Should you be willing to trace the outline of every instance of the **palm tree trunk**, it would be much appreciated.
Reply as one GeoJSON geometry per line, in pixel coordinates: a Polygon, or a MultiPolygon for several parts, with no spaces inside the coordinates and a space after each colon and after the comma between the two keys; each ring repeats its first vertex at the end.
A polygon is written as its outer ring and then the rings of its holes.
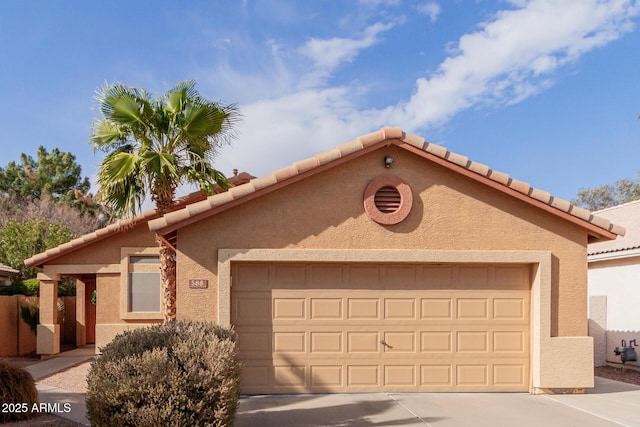
{"type": "Polygon", "coordinates": [[[176,319],[176,255],[172,248],[165,243],[163,239],[157,238],[160,250],[160,268],[162,288],[162,309],[165,322],[166,321],[171,321],[176,319]]]}

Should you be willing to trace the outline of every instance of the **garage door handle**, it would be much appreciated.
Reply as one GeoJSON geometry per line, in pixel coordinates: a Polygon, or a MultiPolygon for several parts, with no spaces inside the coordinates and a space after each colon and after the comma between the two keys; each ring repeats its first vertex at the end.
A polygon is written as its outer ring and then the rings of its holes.
{"type": "Polygon", "coordinates": [[[381,341],[380,339],[380,344],[381,344],[389,348],[393,348],[393,347],[386,343],[386,342],[383,338],[381,341]]]}

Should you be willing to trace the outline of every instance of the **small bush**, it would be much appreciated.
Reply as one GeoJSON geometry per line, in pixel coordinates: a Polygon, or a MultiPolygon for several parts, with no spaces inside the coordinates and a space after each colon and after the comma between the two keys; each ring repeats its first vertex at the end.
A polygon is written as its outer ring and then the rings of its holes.
{"type": "Polygon", "coordinates": [[[29,326],[31,331],[35,334],[37,333],[37,326],[39,323],[39,303],[37,300],[33,301],[34,300],[23,303],[20,303],[20,314],[23,321],[29,326]]]}
{"type": "Polygon", "coordinates": [[[240,363],[237,357],[237,349],[234,331],[210,323],[198,322],[178,322],[174,321],[126,332],[101,349],[102,355],[93,361],[87,378],[88,388],[86,399],[89,420],[95,426],[122,426],[126,425],[147,426],[231,426],[235,417],[240,391],[240,363]]]}
{"type": "Polygon", "coordinates": [[[13,407],[7,407],[6,410],[0,411],[0,423],[4,423],[20,421],[31,418],[35,413],[31,411],[33,404],[38,404],[38,395],[35,383],[30,373],[23,369],[12,364],[5,360],[0,359],[0,403],[13,404],[13,407]]]}
{"type": "Polygon", "coordinates": [[[39,296],[40,281],[38,279],[32,278],[34,279],[27,279],[23,281],[23,285],[25,289],[25,295],[28,296],[39,296]]]}
{"type": "Polygon", "coordinates": [[[25,295],[29,292],[22,281],[17,280],[12,282],[10,286],[0,286],[0,295],[25,295]]]}

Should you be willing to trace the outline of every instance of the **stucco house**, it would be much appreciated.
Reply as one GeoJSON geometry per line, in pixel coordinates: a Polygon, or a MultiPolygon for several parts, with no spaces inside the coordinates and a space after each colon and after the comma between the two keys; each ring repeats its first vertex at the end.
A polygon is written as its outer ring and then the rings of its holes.
{"type": "MultiPolygon", "coordinates": [[[[58,278],[72,275],[80,280],[79,289],[97,288],[95,326],[89,326],[81,290],[77,308],[79,323],[94,329],[97,348],[121,331],[161,321],[157,249],[153,239],[156,232],[177,249],[177,318],[208,320],[235,327],[243,363],[243,393],[264,393],[470,391],[547,391],[593,387],[593,342],[587,331],[587,270],[585,260],[589,243],[615,239],[624,229],[550,194],[397,128],[385,128],[205,199],[184,204],[160,218],[151,211],[122,226],[110,226],[28,259],[27,265],[41,267],[41,324],[38,331],[38,353],[58,353],[59,328],[53,315],[58,278]]],[[[90,332],[79,332],[78,343],[83,344],[90,332]]]]}
{"type": "Polygon", "coordinates": [[[7,286],[11,284],[13,278],[19,274],[19,271],[3,264],[0,264],[0,286],[7,286]]]}
{"type": "MultiPolygon", "coordinates": [[[[640,200],[598,211],[593,213],[626,227],[627,233],[615,240],[589,244],[588,249],[588,284],[589,306],[589,335],[594,338],[594,354],[596,367],[611,363],[621,363],[621,357],[614,354],[614,348],[620,346],[624,339],[629,346],[629,341],[635,339],[640,345],[640,200]]],[[[627,362],[631,365],[640,366],[637,362],[627,362]]]]}

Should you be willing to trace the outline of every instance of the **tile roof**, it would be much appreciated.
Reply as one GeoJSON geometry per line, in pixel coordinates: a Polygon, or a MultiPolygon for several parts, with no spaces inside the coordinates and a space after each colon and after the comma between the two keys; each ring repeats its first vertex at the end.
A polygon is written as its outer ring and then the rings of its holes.
{"type": "Polygon", "coordinates": [[[626,228],[627,232],[624,237],[620,237],[613,241],[607,241],[588,245],[588,254],[591,255],[616,252],[636,249],[640,249],[640,200],[597,211],[593,213],[597,215],[622,225],[626,228]]]}
{"type": "Polygon", "coordinates": [[[206,197],[200,193],[194,193],[176,202],[176,210],[159,217],[155,210],[146,211],[131,219],[126,219],[78,238],[25,260],[27,267],[40,266],[53,259],[128,229],[137,224],[148,222],[150,231],[165,235],[182,227],[294,182],[389,144],[394,144],[513,196],[569,220],[586,228],[595,241],[614,239],[625,234],[625,229],[602,217],[596,215],[565,200],[553,197],[548,192],[535,188],[504,173],[493,170],[486,165],[469,160],[466,156],[451,152],[444,147],[426,141],[421,137],[406,133],[400,128],[385,127],[378,131],[359,137],[352,141],[289,166],[262,177],[256,178],[244,172],[228,179],[233,186],[230,190],[206,197]]]}
{"type": "Polygon", "coordinates": [[[149,221],[150,230],[163,234],[171,232],[181,227],[195,222],[221,211],[301,179],[325,169],[342,163],[354,157],[374,150],[385,145],[394,144],[442,165],[557,215],[586,228],[593,240],[609,240],[625,233],[624,228],[611,223],[608,219],[602,218],[565,200],[553,197],[548,192],[535,188],[524,182],[511,178],[507,174],[493,170],[483,164],[471,161],[465,156],[448,151],[445,147],[430,143],[418,136],[405,133],[402,129],[386,127],[378,131],[359,137],[352,141],[289,166],[231,189],[227,192],[213,195],[202,201],[190,204],[185,207],[149,221]]]}
{"type": "MultiPolygon", "coordinates": [[[[24,261],[25,265],[29,267],[39,266],[53,259],[118,233],[129,230],[134,226],[158,217],[156,210],[152,209],[143,212],[133,218],[125,219],[109,225],[105,227],[79,237],[56,247],[35,255],[24,261]]],[[[205,193],[201,192],[195,192],[187,195],[176,200],[174,208],[178,209],[186,205],[203,200],[207,197],[205,193]]],[[[245,184],[255,177],[245,172],[238,174],[234,171],[234,175],[228,179],[229,183],[234,186],[245,184]]]]}
{"type": "Polygon", "coordinates": [[[0,264],[0,273],[17,274],[19,274],[19,271],[3,264],[0,264]]]}

